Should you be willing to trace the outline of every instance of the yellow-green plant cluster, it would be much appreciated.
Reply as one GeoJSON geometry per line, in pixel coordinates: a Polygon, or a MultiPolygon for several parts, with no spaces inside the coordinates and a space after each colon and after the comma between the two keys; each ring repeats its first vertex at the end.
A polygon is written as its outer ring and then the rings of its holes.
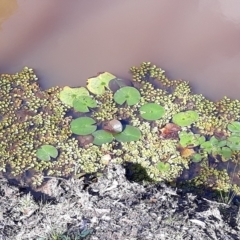
{"type": "MultiPolygon", "coordinates": [[[[219,138],[226,138],[233,133],[226,127],[233,122],[240,121],[240,101],[224,98],[218,102],[212,102],[200,94],[193,94],[188,81],[178,80],[170,80],[162,69],[148,62],[144,62],[138,67],[131,67],[132,79],[131,86],[139,91],[139,98],[135,104],[118,104],[114,98],[115,92],[107,85],[115,77],[109,73],[105,79],[103,74],[88,81],[87,88],[74,89],[67,87],[64,93],[62,88],[56,87],[47,90],[43,90],[39,87],[38,80],[32,69],[25,67],[21,72],[12,75],[6,74],[0,75],[0,169],[5,177],[17,180],[20,184],[35,185],[40,185],[46,176],[59,176],[66,177],[83,173],[101,172],[109,161],[121,164],[129,162],[139,165],[146,170],[148,177],[154,181],[173,181],[181,175],[183,171],[188,169],[192,163],[191,154],[199,147],[195,144],[192,149],[180,146],[178,132],[173,133],[166,129],[167,124],[175,122],[173,117],[185,112],[195,113],[195,119],[188,124],[179,124],[180,131],[202,134],[207,139],[214,135],[219,138]],[[96,125],[95,129],[100,128],[108,121],[115,119],[119,120],[139,129],[141,133],[140,138],[135,141],[116,141],[113,136],[112,142],[94,146],[93,135],[77,136],[71,131],[71,122],[79,115],[91,117],[96,125]],[[150,103],[161,106],[164,110],[164,114],[156,120],[147,120],[142,117],[141,112],[142,107],[150,103]],[[37,150],[45,145],[55,147],[57,151],[57,157],[43,160],[37,156],[37,150]],[[73,107],[77,104],[76,100],[81,104],[86,104],[86,106],[77,108],[88,112],[77,113],[73,107]],[[78,92],[85,93],[80,99],[75,99],[78,92]],[[72,93],[69,99],[67,93],[72,93]],[[90,111],[91,106],[95,107],[90,111]],[[167,134],[163,134],[164,130],[167,134]]],[[[195,183],[208,185],[210,176],[225,190],[230,188],[229,176],[226,170],[224,172],[208,166],[208,154],[204,151],[201,164],[199,163],[201,177],[196,178],[195,183]],[[228,185],[222,184],[226,180],[228,185]]],[[[239,150],[234,151],[230,160],[239,166],[239,150]]],[[[235,183],[234,188],[238,192],[239,188],[235,183]]],[[[218,156],[214,155],[216,162],[219,162],[218,156]]],[[[192,133],[191,138],[196,137],[192,133]]],[[[125,96],[127,101],[129,96],[125,96]]]]}

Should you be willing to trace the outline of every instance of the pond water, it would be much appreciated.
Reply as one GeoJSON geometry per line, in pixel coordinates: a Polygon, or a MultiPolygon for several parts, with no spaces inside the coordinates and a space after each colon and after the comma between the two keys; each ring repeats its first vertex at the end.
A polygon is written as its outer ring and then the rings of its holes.
{"type": "Polygon", "coordinates": [[[199,0],[193,1],[189,0],[175,1],[168,0],[116,1],[109,0],[93,1],[84,0],[78,1],[52,0],[0,0],[0,73],[13,73],[20,70],[26,65],[35,69],[40,79],[42,86],[46,88],[57,85],[63,86],[67,85],[72,86],[84,85],[87,78],[101,71],[108,71],[120,77],[129,78],[128,68],[133,65],[138,65],[143,61],[150,61],[166,70],[170,78],[181,78],[190,82],[195,92],[203,94],[213,100],[217,100],[226,95],[230,97],[239,99],[240,73],[240,14],[239,10],[240,4],[239,0],[199,0]]]}

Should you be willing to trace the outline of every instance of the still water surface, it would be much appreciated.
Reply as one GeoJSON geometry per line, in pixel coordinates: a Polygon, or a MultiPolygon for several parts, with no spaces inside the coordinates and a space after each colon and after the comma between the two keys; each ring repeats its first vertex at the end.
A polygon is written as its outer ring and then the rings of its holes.
{"type": "Polygon", "coordinates": [[[160,66],[167,71],[167,75],[171,78],[180,78],[190,81],[196,93],[202,93],[213,100],[221,99],[224,95],[240,99],[239,89],[240,83],[240,0],[184,0],[180,1],[166,0],[141,0],[117,1],[108,0],[94,1],[84,0],[78,1],[68,0],[0,0],[0,73],[13,73],[20,70],[26,65],[35,69],[42,85],[46,88],[56,85],[65,86],[65,85],[74,86],[84,85],[87,78],[101,71],[108,71],[120,77],[129,78],[128,68],[133,65],[137,65],[144,61],[150,61],[160,66]]]}

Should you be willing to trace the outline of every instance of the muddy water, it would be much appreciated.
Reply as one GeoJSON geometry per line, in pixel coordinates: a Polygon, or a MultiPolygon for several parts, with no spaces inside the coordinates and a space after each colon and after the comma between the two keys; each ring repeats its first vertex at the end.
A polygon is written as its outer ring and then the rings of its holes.
{"type": "Polygon", "coordinates": [[[129,77],[128,68],[133,65],[137,65],[143,61],[150,61],[166,69],[170,78],[182,78],[191,82],[195,92],[202,93],[215,100],[227,95],[231,97],[240,99],[239,89],[240,85],[240,0],[234,0],[184,0],[180,1],[164,0],[115,1],[109,0],[93,1],[85,0],[77,1],[55,0],[0,0],[1,5],[0,16],[1,23],[0,38],[0,72],[7,72],[11,73],[19,70],[26,65],[34,68],[40,77],[42,85],[46,87],[57,85],[63,86],[68,85],[73,86],[84,85],[86,79],[101,71],[109,71],[121,77],[129,77]]]}

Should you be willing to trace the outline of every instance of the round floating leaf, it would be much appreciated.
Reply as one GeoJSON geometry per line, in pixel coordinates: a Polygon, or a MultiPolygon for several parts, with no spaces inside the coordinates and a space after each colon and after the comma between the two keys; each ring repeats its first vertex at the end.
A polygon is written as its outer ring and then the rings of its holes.
{"type": "Polygon", "coordinates": [[[227,146],[233,150],[240,150],[240,137],[234,136],[230,136],[227,140],[227,146]]]}
{"type": "Polygon", "coordinates": [[[56,158],[58,156],[58,152],[56,148],[54,146],[50,145],[43,145],[37,150],[37,154],[36,152],[38,158],[44,161],[48,161],[52,158],[56,158]]]}
{"type": "Polygon", "coordinates": [[[164,115],[165,111],[165,109],[163,107],[156,103],[148,103],[144,105],[139,108],[141,117],[147,120],[155,120],[159,119],[164,115]]]}
{"type": "Polygon", "coordinates": [[[104,130],[97,130],[99,131],[95,131],[92,135],[94,136],[94,139],[93,144],[97,145],[101,145],[103,144],[112,142],[113,138],[113,135],[110,133],[104,130]]]}
{"type": "Polygon", "coordinates": [[[194,154],[192,157],[192,162],[200,162],[202,160],[202,156],[199,154],[194,154]]]}
{"type": "Polygon", "coordinates": [[[76,111],[83,112],[89,112],[89,108],[93,108],[97,107],[97,104],[95,100],[89,96],[83,96],[76,98],[73,102],[73,106],[76,111]]]}
{"type": "Polygon", "coordinates": [[[157,169],[158,167],[159,171],[166,172],[170,170],[170,164],[168,163],[160,162],[157,164],[157,169]]]}
{"type": "Polygon", "coordinates": [[[236,133],[240,133],[240,122],[234,121],[236,122],[233,122],[227,125],[228,130],[230,130],[232,132],[236,133]]]}
{"type": "Polygon", "coordinates": [[[139,129],[133,126],[127,125],[124,130],[124,131],[118,134],[114,135],[115,139],[120,142],[125,142],[136,141],[140,139],[141,135],[141,133],[139,129]]]}
{"type": "Polygon", "coordinates": [[[88,90],[87,89],[83,87],[77,88],[71,88],[67,86],[63,88],[63,89],[60,93],[59,97],[62,102],[69,106],[73,107],[73,101],[77,98],[81,97],[82,96],[88,96],[89,94],[88,90]]]}
{"type": "Polygon", "coordinates": [[[121,88],[117,91],[115,92],[114,97],[115,102],[121,105],[125,102],[126,102],[128,106],[134,105],[134,104],[138,103],[141,97],[140,93],[136,88],[127,86],[121,88]]]}
{"type": "Polygon", "coordinates": [[[199,116],[199,114],[197,112],[193,111],[189,110],[191,111],[181,112],[173,115],[172,121],[176,124],[183,127],[184,126],[188,126],[192,124],[194,122],[198,120],[199,116]]]}
{"type": "Polygon", "coordinates": [[[71,131],[76,134],[79,135],[87,135],[93,133],[97,128],[97,126],[92,124],[95,124],[96,122],[95,120],[89,117],[82,117],[75,119],[71,122],[70,127],[71,131]]]}
{"type": "Polygon", "coordinates": [[[100,73],[98,76],[90,78],[87,81],[87,87],[89,91],[97,95],[100,95],[104,93],[107,87],[108,90],[109,88],[109,82],[113,79],[117,77],[111,74],[112,73],[105,72],[104,73],[100,73]]]}

